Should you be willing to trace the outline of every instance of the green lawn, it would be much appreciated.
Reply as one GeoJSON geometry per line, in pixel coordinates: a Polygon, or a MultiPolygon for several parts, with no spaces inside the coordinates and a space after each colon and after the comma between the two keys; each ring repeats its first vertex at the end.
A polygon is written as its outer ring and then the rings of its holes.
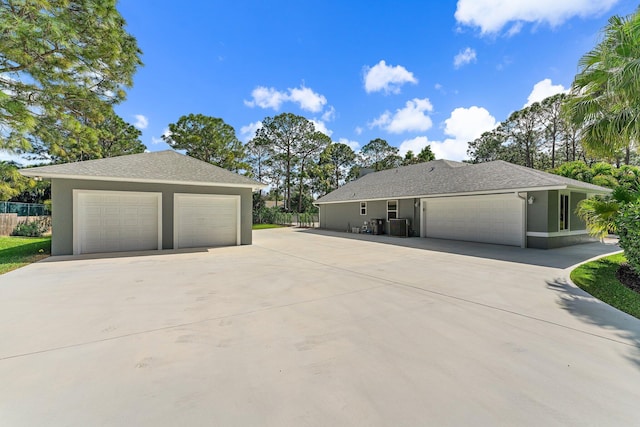
{"type": "Polygon", "coordinates": [[[282,225],[274,224],[253,224],[252,229],[255,230],[267,229],[276,228],[280,228],[284,227],[282,225]]]}
{"type": "Polygon", "coordinates": [[[620,264],[626,261],[623,254],[611,255],[582,265],[573,270],[570,275],[572,281],[579,287],[593,296],[610,305],[635,317],[640,319],[640,294],[629,289],[623,285],[616,279],[615,274],[620,264]]]}
{"type": "Polygon", "coordinates": [[[34,238],[30,237],[12,237],[0,236],[0,275],[11,271],[49,256],[51,245],[51,237],[34,238]]]}

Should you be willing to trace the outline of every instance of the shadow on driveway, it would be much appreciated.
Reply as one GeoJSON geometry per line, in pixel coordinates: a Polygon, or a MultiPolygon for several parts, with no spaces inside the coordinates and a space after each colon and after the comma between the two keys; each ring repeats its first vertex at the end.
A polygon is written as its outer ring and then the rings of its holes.
{"type": "Polygon", "coordinates": [[[573,286],[564,279],[556,279],[552,281],[547,281],[548,288],[557,292],[559,297],[558,302],[559,306],[570,313],[577,318],[587,323],[601,327],[614,332],[632,348],[631,354],[626,357],[640,368],[640,320],[632,316],[620,311],[597,299],[581,289],[573,286]]]}
{"type": "Polygon", "coordinates": [[[417,237],[406,238],[383,235],[356,234],[316,229],[306,229],[297,232],[349,239],[374,242],[392,245],[489,259],[555,268],[565,269],[595,257],[620,251],[616,241],[612,240],[605,243],[598,242],[588,243],[560,248],[544,250],[540,249],[526,249],[501,245],[417,237]]]}

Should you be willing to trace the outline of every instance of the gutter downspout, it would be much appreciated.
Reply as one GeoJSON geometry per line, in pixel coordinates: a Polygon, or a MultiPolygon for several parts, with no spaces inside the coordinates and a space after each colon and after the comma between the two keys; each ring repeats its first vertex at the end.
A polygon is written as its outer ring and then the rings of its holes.
{"type": "Polygon", "coordinates": [[[522,218],[523,222],[523,232],[521,248],[527,248],[527,201],[528,193],[526,192],[521,193],[516,191],[515,195],[522,200],[523,210],[522,218]]]}

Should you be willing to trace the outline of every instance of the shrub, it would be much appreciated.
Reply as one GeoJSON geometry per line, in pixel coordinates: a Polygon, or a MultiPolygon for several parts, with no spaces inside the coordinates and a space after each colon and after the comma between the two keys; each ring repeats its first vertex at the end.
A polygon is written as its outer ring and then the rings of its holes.
{"type": "Polygon", "coordinates": [[[629,264],[636,273],[640,275],[640,203],[636,202],[624,204],[620,209],[616,219],[616,224],[619,237],[619,245],[623,250],[629,264]]]}
{"type": "Polygon", "coordinates": [[[50,226],[50,218],[46,217],[35,220],[23,222],[18,224],[15,228],[12,233],[13,236],[40,237],[49,230],[50,226]]]}

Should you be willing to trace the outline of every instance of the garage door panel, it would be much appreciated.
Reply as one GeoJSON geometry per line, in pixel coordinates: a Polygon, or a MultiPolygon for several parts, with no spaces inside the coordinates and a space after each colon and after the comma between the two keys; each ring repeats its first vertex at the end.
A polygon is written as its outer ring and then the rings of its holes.
{"type": "Polygon", "coordinates": [[[77,220],[76,253],[116,252],[123,251],[152,250],[161,248],[160,229],[161,221],[160,210],[160,195],[156,193],[93,191],[89,192],[79,192],[77,196],[77,220]]]}
{"type": "Polygon", "coordinates": [[[471,241],[521,246],[523,237],[523,213],[522,200],[512,195],[495,195],[491,196],[472,196],[435,199],[426,199],[425,220],[426,237],[471,241]]]}
{"type": "Polygon", "coordinates": [[[174,244],[175,248],[225,246],[239,244],[239,198],[235,196],[201,195],[178,194],[175,196],[174,211],[174,244]]]}

